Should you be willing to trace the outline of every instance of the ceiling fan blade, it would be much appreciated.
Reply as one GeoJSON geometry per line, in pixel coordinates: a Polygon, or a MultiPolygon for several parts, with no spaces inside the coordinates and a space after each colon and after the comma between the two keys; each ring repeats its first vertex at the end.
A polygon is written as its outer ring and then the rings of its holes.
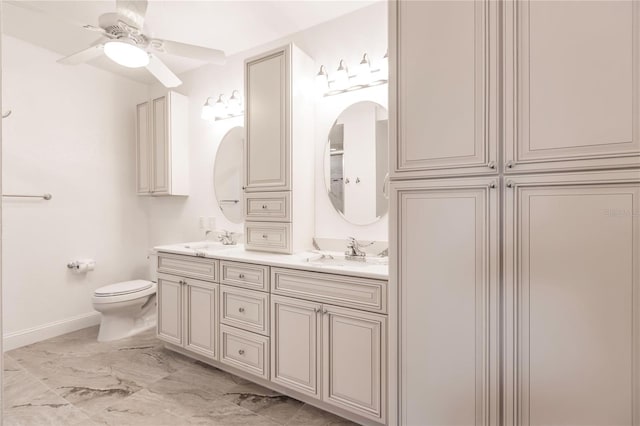
{"type": "Polygon", "coordinates": [[[117,13],[131,22],[129,23],[131,24],[141,31],[143,30],[144,22],[148,4],[148,0],[116,0],[117,13]]]}
{"type": "Polygon", "coordinates": [[[91,46],[90,47],[60,59],[57,62],[61,64],[71,65],[75,65],[87,62],[103,54],[103,50],[104,44],[100,42],[91,46]]]}
{"type": "Polygon", "coordinates": [[[160,59],[153,55],[149,55],[150,59],[149,63],[146,67],[149,72],[161,82],[164,86],[169,88],[176,87],[182,84],[182,81],[163,63],[160,59]]]}
{"type": "Polygon", "coordinates": [[[223,51],[189,44],[166,40],[153,40],[151,44],[152,47],[159,51],[178,56],[186,57],[211,63],[221,65],[225,64],[225,55],[223,51]]]}

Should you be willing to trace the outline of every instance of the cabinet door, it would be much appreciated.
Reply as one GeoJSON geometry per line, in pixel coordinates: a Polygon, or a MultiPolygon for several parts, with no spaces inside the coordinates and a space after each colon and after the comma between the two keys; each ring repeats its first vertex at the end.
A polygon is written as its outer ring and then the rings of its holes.
{"type": "Polygon", "coordinates": [[[151,190],[152,193],[158,195],[165,195],[170,194],[171,190],[170,185],[170,160],[168,122],[169,117],[168,110],[168,98],[165,96],[152,100],[152,134],[153,160],[151,190]]]}
{"type": "Polygon", "coordinates": [[[498,289],[498,197],[496,183],[488,178],[438,180],[392,183],[391,223],[395,226],[390,247],[396,252],[391,265],[391,294],[397,291],[398,304],[395,309],[399,323],[397,348],[399,366],[392,366],[393,371],[399,371],[398,408],[400,412],[399,424],[432,426],[463,425],[497,425],[498,403],[498,323],[497,319],[498,289]]]}
{"type": "Polygon", "coordinates": [[[318,381],[320,353],[320,323],[318,319],[320,312],[321,304],[280,296],[271,296],[271,331],[272,335],[271,356],[271,380],[278,384],[311,396],[320,398],[318,381]]]}
{"type": "Polygon", "coordinates": [[[604,172],[579,175],[558,175],[513,178],[506,191],[505,261],[505,398],[505,425],[640,425],[639,385],[640,363],[640,267],[640,172],[604,172]]]}
{"type": "Polygon", "coordinates": [[[336,406],[377,421],[385,421],[386,381],[386,316],[337,307],[324,305],[323,312],[323,401],[336,406]]]}
{"type": "Polygon", "coordinates": [[[505,157],[509,171],[513,172],[621,167],[638,164],[640,151],[640,1],[548,1],[510,0],[505,2],[505,145],[505,157]]]}
{"type": "Polygon", "coordinates": [[[136,188],[138,194],[148,194],[151,190],[151,133],[149,115],[150,117],[149,102],[138,104],[136,110],[136,157],[137,163],[136,188]]]}
{"type": "Polygon", "coordinates": [[[212,359],[218,359],[218,346],[217,342],[218,330],[218,285],[201,281],[190,279],[185,279],[186,286],[184,286],[185,298],[185,304],[184,308],[185,316],[185,335],[184,344],[185,348],[198,353],[212,359]]]}
{"type": "Polygon", "coordinates": [[[497,58],[498,46],[498,2],[489,0],[433,1],[404,1],[390,2],[390,115],[391,135],[397,138],[391,150],[391,178],[490,173],[496,173],[498,122],[497,58]]]}
{"type": "Polygon", "coordinates": [[[182,281],[180,278],[169,275],[159,274],[157,282],[157,294],[158,298],[157,309],[157,336],[161,339],[173,344],[182,345],[182,281]]]}
{"type": "Polygon", "coordinates": [[[245,124],[247,136],[245,154],[245,185],[247,191],[258,190],[291,190],[290,179],[290,82],[290,48],[289,46],[249,60],[245,64],[245,85],[246,101],[245,124]]]}

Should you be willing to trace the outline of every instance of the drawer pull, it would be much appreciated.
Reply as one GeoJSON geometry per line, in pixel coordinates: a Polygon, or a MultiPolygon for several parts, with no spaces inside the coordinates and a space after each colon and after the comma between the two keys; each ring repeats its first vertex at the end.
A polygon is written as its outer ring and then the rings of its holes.
{"type": "Polygon", "coordinates": [[[241,273],[237,276],[241,279],[244,279],[245,278],[245,274],[243,273],[241,273]]]}
{"type": "Polygon", "coordinates": [[[262,207],[262,209],[267,209],[268,206],[265,204],[263,204],[262,207]]]}
{"type": "Polygon", "coordinates": [[[263,234],[262,237],[263,239],[267,239],[268,237],[268,235],[267,234],[263,234]]]}
{"type": "Polygon", "coordinates": [[[241,313],[244,313],[245,312],[245,308],[244,307],[240,307],[239,309],[238,307],[238,311],[241,313]]]}
{"type": "Polygon", "coordinates": [[[238,350],[239,355],[244,355],[245,351],[243,349],[239,349],[241,350],[238,350]]]}

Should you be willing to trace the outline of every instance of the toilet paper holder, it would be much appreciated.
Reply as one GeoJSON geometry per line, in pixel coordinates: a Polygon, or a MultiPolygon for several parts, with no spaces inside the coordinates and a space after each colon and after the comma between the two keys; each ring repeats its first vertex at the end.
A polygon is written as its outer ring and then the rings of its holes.
{"type": "Polygon", "coordinates": [[[67,268],[75,272],[84,272],[93,270],[95,266],[95,260],[91,259],[78,259],[80,260],[75,260],[71,262],[67,263],[67,268]]]}

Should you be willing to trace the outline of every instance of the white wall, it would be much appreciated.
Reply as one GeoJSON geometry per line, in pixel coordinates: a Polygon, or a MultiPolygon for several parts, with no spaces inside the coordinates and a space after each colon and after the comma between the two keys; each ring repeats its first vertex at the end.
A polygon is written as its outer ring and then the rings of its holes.
{"type": "MultiPolygon", "coordinates": [[[[355,66],[360,60],[363,53],[367,52],[373,60],[383,57],[387,47],[387,2],[380,2],[350,14],[248,51],[230,57],[224,66],[209,65],[181,75],[184,84],[176,90],[190,97],[190,167],[191,189],[190,195],[187,199],[157,198],[150,200],[150,245],[163,244],[204,239],[204,231],[198,228],[198,217],[215,216],[217,227],[242,232],[242,225],[235,225],[226,220],[217,206],[213,186],[213,167],[216,150],[221,139],[231,127],[243,125],[242,117],[208,124],[200,118],[201,108],[207,97],[225,93],[228,97],[234,89],[243,90],[243,62],[245,58],[292,41],[315,60],[318,69],[323,63],[330,72],[337,68],[340,58],[355,66]]],[[[326,98],[319,98],[316,107],[316,236],[328,238],[345,238],[348,234],[361,239],[388,240],[387,215],[373,225],[355,226],[348,223],[334,210],[327,196],[323,180],[323,154],[329,130],[340,112],[350,104],[363,100],[371,100],[388,107],[387,85],[326,98]]],[[[152,90],[153,95],[159,95],[166,90],[156,85],[152,90]]]]}
{"type": "Polygon", "coordinates": [[[98,318],[91,305],[91,295],[98,286],[147,275],[148,230],[146,216],[146,199],[135,196],[135,161],[134,118],[135,104],[147,99],[148,87],[87,65],[69,66],[56,64],[59,55],[5,35],[3,39],[3,109],[12,109],[12,116],[3,122],[3,192],[32,194],[53,193],[52,201],[3,199],[3,285],[5,349],[44,338],[97,322],[98,318]],[[85,275],[74,275],[66,267],[67,262],[79,257],[92,257],[97,261],[96,270],[85,275]]]}

